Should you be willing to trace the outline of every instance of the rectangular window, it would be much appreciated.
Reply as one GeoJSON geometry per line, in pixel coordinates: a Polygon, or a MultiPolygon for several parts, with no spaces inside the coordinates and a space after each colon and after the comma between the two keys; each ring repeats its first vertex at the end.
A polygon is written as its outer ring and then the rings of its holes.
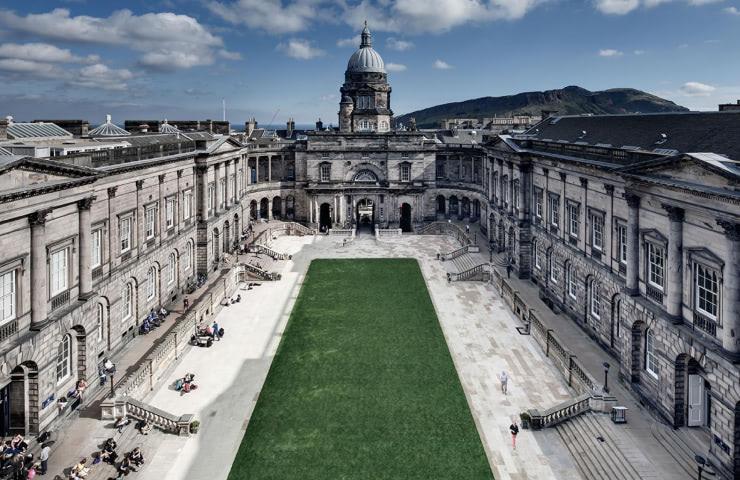
{"type": "Polygon", "coordinates": [[[550,279],[553,283],[557,284],[560,273],[559,268],[555,259],[551,257],[550,264],[550,279]]]}
{"type": "Polygon", "coordinates": [[[651,374],[656,377],[658,376],[658,366],[656,357],[655,353],[654,336],[652,329],[647,329],[645,336],[646,343],[645,348],[645,369],[651,374]]]}
{"type": "Polygon", "coordinates": [[[618,223],[617,227],[618,249],[619,255],[619,259],[620,263],[625,264],[627,263],[627,226],[618,223]]]}
{"type": "Polygon", "coordinates": [[[174,227],[175,215],[175,202],[174,198],[170,198],[166,200],[165,206],[166,228],[168,229],[174,227]]]}
{"type": "Polygon", "coordinates": [[[188,191],[183,194],[183,208],[182,206],[183,214],[183,220],[186,220],[190,219],[192,212],[192,191],[188,191]]]}
{"type": "Polygon", "coordinates": [[[558,227],[559,225],[559,197],[556,195],[550,195],[549,198],[549,206],[548,204],[549,209],[550,221],[551,225],[558,227]]]}
{"type": "Polygon", "coordinates": [[[541,269],[540,257],[538,252],[537,245],[533,245],[533,253],[535,266],[537,269],[541,269]]]}
{"type": "Polygon", "coordinates": [[[409,182],[410,180],[410,166],[408,165],[401,165],[401,181],[404,182],[409,182]]]}
{"type": "Polygon", "coordinates": [[[648,259],[648,280],[650,284],[662,290],[664,286],[665,249],[661,246],[651,243],[647,243],[648,259]]]}
{"type": "Polygon", "coordinates": [[[119,236],[120,237],[121,251],[122,254],[129,251],[131,249],[132,229],[132,216],[128,216],[120,219],[119,236]]]}
{"type": "Polygon", "coordinates": [[[717,319],[719,308],[719,289],[718,274],[716,270],[707,267],[696,262],[694,265],[695,278],[694,282],[696,310],[714,320],[717,319]]]}
{"type": "Polygon", "coordinates": [[[102,239],[103,229],[97,229],[92,231],[91,240],[91,267],[96,268],[102,264],[102,239]]]}
{"type": "Polygon", "coordinates": [[[535,213],[536,217],[541,218],[542,218],[543,214],[543,191],[538,189],[536,190],[535,191],[535,213]]]}
{"type": "Polygon", "coordinates": [[[208,186],[207,208],[210,211],[212,211],[214,207],[215,199],[215,186],[212,182],[208,186]]]}
{"type": "Polygon", "coordinates": [[[600,317],[600,290],[599,285],[596,281],[592,281],[590,288],[590,302],[591,314],[594,318],[599,319],[600,317]]]}
{"type": "Polygon", "coordinates": [[[16,318],[16,269],[0,274],[0,322],[4,323],[12,320],[16,318]]]}
{"type": "Polygon", "coordinates": [[[603,250],[603,237],[604,221],[604,217],[598,214],[594,214],[592,217],[592,248],[601,251],[603,250]]]}
{"type": "Polygon", "coordinates": [[[155,234],[156,220],[156,206],[146,207],[145,214],[145,238],[148,240],[154,238],[155,234]]]}
{"type": "Polygon", "coordinates": [[[568,291],[569,296],[574,299],[578,298],[577,297],[576,292],[576,282],[574,277],[573,266],[568,266],[566,273],[566,287],[568,291]]]}
{"type": "Polygon", "coordinates": [[[568,224],[569,228],[568,232],[570,236],[577,238],[579,234],[580,222],[580,205],[573,203],[567,203],[567,208],[568,224]]]}
{"type": "Polygon", "coordinates": [[[331,169],[331,165],[329,164],[322,164],[320,167],[320,181],[323,182],[329,182],[330,180],[331,169]]]}
{"type": "Polygon", "coordinates": [[[50,263],[50,294],[53,297],[67,290],[69,277],[68,266],[69,248],[64,248],[51,254],[50,263]]]}
{"type": "Polygon", "coordinates": [[[518,181],[514,181],[513,188],[513,198],[512,200],[514,209],[518,210],[519,208],[519,181],[517,180],[518,181]]]}

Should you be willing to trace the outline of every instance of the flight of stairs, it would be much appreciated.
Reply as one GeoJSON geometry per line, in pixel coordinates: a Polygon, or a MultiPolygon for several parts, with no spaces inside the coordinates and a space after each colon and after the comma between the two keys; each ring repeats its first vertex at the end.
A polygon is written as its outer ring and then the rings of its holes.
{"type": "Polygon", "coordinates": [[[461,273],[466,271],[482,263],[470,253],[466,253],[451,260],[456,270],[456,273],[461,273]]]}
{"type": "MultiPolygon", "coordinates": [[[[654,436],[675,460],[676,464],[680,466],[687,474],[691,478],[698,478],[698,468],[695,459],[695,450],[690,447],[679,434],[676,433],[672,427],[655,422],[651,427],[651,431],[654,436]]],[[[718,477],[712,472],[703,471],[701,479],[715,479],[718,477]]],[[[702,455],[706,457],[706,451],[702,455]]]]}
{"type": "Polygon", "coordinates": [[[555,428],[574,459],[584,478],[596,480],[638,480],[642,477],[618,447],[614,438],[596,417],[604,414],[585,413],[558,424],[555,428]]]}

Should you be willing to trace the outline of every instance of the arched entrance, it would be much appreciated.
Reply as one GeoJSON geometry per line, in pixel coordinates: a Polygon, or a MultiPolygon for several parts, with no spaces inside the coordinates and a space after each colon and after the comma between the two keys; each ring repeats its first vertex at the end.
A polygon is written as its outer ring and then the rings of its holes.
{"type": "Polygon", "coordinates": [[[705,427],[711,424],[711,386],[700,364],[694,359],[685,354],[678,355],[674,364],[675,371],[674,410],[674,426],[705,427]]]}
{"type": "Polygon", "coordinates": [[[295,200],[294,196],[290,195],[286,198],[286,215],[287,219],[292,220],[294,219],[295,213],[295,200]]]}
{"type": "Polygon", "coordinates": [[[0,391],[0,399],[2,399],[2,411],[0,417],[0,432],[4,436],[13,435],[19,433],[25,435],[38,434],[39,423],[38,412],[38,370],[36,364],[32,362],[25,362],[11,371],[11,382],[0,391]]]}
{"type": "Polygon", "coordinates": [[[223,227],[223,244],[222,248],[224,253],[229,253],[231,250],[231,244],[230,225],[228,221],[225,221],[223,227]]]}
{"type": "Polygon", "coordinates": [[[470,216],[470,201],[467,197],[463,197],[461,207],[460,217],[465,218],[470,216]]]}
{"type": "Polygon", "coordinates": [[[281,197],[277,196],[273,198],[272,209],[272,216],[273,218],[278,219],[282,218],[282,201],[281,197]]]}
{"type": "Polygon", "coordinates": [[[260,201],[260,207],[259,216],[262,220],[268,218],[269,204],[269,202],[267,198],[262,198],[260,201]]]}
{"type": "Polygon", "coordinates": [[[355,211],[356,211],[356,223],[358,232],[363,230],[371,232],[374,232],[375,216],[375,203],[370,199],[365,198],[358,201],[355,211]]]}
{"type": "Polygon", "coordinates": [[[250,219],[252,220],[256,220],[257,218],[258,212],[258,208],[257,201],[253,199],[250,203],[250,219]]]}
{"type": "Polygon", "coordinates": [[[437,204],[437,214],[439,214],[444,215],[445,213],[445,202],[446,204],[445,197],[442,195],[438,195],[436,200],[437,204]]]}
{"type": "Polygon", "coordinates": [[[319,226],[321,232],[325,232],[332,228],[332,206],[328,203],[323,203],[320,205],[319,218],[319,226]]]}
{"type": "Polygon", "coordinates": [[[403,203],[400,208],[400,227],[403,232],[412,232],[412,215],[411,217],[412,209],[409,203],[403,203]]]}
{"type": "Polygon", "coordinates": [[[449,214],[450,216],[457,215],[459,214],[458,198],[454,195],[450,197],[448,202],[449,206],[449,214]]]}
{"type": "Polygon", "coordinates": [[[481,217],[480,216],[481,212],[480,211],[480,202],[477,198],[473,201],[472,208],[473,206],[472,215],[472,219],[476,220],[481,217]]]}

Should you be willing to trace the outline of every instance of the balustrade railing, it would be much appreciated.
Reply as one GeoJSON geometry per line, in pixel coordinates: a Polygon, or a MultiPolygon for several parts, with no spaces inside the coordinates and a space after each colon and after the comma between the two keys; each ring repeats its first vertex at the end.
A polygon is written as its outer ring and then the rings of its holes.
{"type": "Polygon", "coordinates": [[[463,281],[472,279],[476,278],[484,281],[488,281],[490,277],[490,265],[486,263],[484,264],[480,264],[462,272],[456,273],[450,273],[449,276],[451,281],[463,281]]]}
{"type": "Polygon", "coordinates": [[[267,255],[276,260],[284,260],[292,258],[292,256],[288,254],[284,253],[279,253],[267,246],[260,244],[254,244],[252,249],[255,253],[267,255]]]}
{"type": "Polygon", "coordinates": [[[57,295],[51,299],[51,311],[53,311],[64,306],[68,304],[70,299],[70,291],[68,290],[57,295]]]}
{"type": "Polygon", "coordinates": [[[8,338],[17,333],[18,329],[18,319],[14,319],[10,321],[1,325],[0,328],[0,342],[1,342],[8,338]]]}
{"type": "Polygon", "coordinates": [[[440,259],[444,261],[452,260],[461,256],[469,252],[469,245],[464,246],[447,253],[440,254],[440,259]]]}

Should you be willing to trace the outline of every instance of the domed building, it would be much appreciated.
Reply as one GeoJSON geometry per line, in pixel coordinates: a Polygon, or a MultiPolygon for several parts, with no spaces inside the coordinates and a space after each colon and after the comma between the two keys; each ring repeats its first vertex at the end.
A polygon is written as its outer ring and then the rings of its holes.
{"type": "Polygon", "coordinates": [[[359,49],[350,57],[345,74],[345,82],[340,89],[341,97],[339,116],[340,132],[390,132],[393,112],[390,108],[390,98],[391,88],[388,82],[383,59],[377,51],[372,48],[372,36],[366,22],[361,35],[361,43],[359,49]]]}

